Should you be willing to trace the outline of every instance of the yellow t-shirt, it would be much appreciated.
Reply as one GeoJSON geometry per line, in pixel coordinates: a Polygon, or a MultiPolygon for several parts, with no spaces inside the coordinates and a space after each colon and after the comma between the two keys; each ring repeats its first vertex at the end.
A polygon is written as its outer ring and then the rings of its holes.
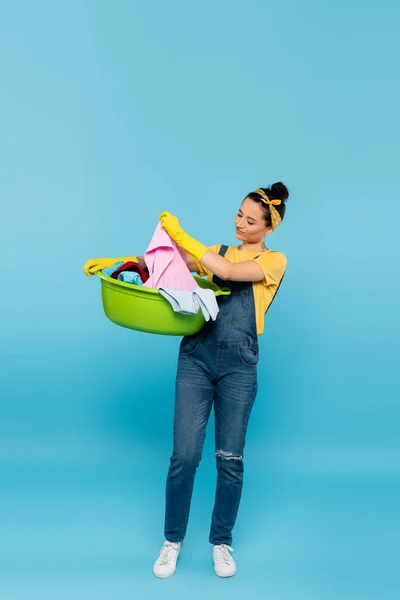
{"type": "MultiPolygon", "coordinates": [[[[271,250],[261,252],[243,251],[239,250],[237,246],[229,246],[225,256],[226,259],[233,263],[237,263],[254,259],[261,267],[264,273],[264,279],[253,283],[253,289],[256,317],[256,325],[257,335],[260,335],[264,330],[264,316],[275,295],[286,269],[287,259],[283,253],[271,250]],[[255,259],[256,255],[260,255],[259,257],[255,259]]],[[[208,280],[212,280],[213,274],[197,261],[198,271],[201,276],[208,275],[208,280]]],[[[222,245],[214,245],[207,248],[218,254],[222,245]]]]}

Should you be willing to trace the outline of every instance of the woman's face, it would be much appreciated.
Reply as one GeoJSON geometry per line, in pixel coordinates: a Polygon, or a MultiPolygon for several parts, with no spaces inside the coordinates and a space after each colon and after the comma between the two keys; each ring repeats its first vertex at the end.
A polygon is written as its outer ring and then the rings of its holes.
{"type": "Polygon", "coordinates": [[[251,243],[261,242],[265,236],[272,231],[272,228],[267,228],[263,216],[263,212],[260,204],[247,197],[242,203],[235,218],[236,237],[244,242],[251,243]]]}

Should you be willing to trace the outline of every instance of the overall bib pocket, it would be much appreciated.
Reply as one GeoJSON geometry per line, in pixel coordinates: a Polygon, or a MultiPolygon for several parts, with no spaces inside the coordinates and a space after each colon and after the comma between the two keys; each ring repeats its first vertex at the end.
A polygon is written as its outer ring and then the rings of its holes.
{"type": "Polygon", "coordinates": [[[222,297],[225,298],[221,301],[220,306],[221,314],[225,321],[230,323],[233,325],[247,319],[249,312],[249,296],[248,289],[244,289],[239,292],[234,293],[236,302],[228,301],[225,299],[228,297],[222,297]]]}

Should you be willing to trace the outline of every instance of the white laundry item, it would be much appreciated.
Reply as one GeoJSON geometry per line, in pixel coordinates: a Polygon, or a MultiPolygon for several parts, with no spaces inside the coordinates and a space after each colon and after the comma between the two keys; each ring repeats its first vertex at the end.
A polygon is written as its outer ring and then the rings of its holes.
{"type": "Polygon", "coordinates": [[[174,288],[164,288],[160,287],[158,290],[161,295],[166,298],[171,305],[174,311],[184,314],[196,314],[200,308],[198,300],[193,297],[193,292],[178,289],[174,288]]]}
{"type": "Polygon", "coordinates": [[[208,321],[210,316],[213,321],[217,320],[216,319],[219,311],[219,307],[214,293],[211,289],[205,289],[198,286],[192,293],[197,296],[204,318],[208,321]],[[209,315],[207,319],[207,315],[209,315]]]}
{"type": "Polygon", "coordinates": [[[158,290],[170,303],[174,311],[183,314],[196,314],[200,309],[206,321],[213,320],[215,322],[219,309],[214,292],[210,289],[204,289],[198,286],[192,291],[182,290],[174,288],[166,288],[160,287],[158,290]]]}

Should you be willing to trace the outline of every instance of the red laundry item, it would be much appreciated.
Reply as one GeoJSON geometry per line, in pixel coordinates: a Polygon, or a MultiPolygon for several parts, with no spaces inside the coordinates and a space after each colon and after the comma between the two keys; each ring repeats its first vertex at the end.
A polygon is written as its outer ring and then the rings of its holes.
{"type": "Polygon", "coordinates": [[[143,283],[145,283],[149,278],[149,274],[147,270],[142,269],[138,263],[132,261],[128,261],[114,271],[111,275],[111,278],[118,279],[118,274],[123,271],[132,271],[138,273],[143,283]]]}

